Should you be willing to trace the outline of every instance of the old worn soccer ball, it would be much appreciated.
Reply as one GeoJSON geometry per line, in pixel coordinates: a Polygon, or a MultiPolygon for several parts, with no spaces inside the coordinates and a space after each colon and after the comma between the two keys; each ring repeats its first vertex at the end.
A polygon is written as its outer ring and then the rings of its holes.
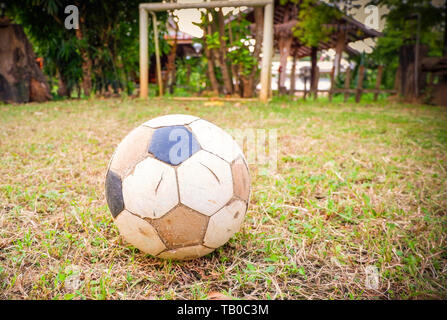
{"type": "Polygon", "coordinates": [[[107,203],[120,233],[125,240],[142,251],[157,257],[178,260],[197,258],[207,254],[226,243],[234,233],[238,231],[244,218],[248,206],[250,191],[250,180],[248,167],[242,151],[229,134],[210,122],[190,115],[166,115],[147,121],[129,133],[118,146],[110,161],[105,181],[105,187],[107,203]]]}

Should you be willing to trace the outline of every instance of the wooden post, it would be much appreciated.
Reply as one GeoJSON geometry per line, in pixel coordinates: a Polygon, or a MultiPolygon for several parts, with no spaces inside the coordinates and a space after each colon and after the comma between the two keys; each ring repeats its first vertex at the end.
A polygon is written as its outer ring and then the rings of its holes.
{"type": "Polygon", "coordinates": [[[428,82],[428,86],[432,86],[434,82],[434,73],[432,72],[430,72],[428,82]]]}
{"type": "Polygon", "coordinates": [[[346,29],[344,24],[340,26],[343,28],[340,31],[338,35],[335,49],[336,53],[334,61],[335,71],[335,76],[337,76],[340,72],[340,66],[342,55],[346,45],[346,29]]]}
{"type": "Polygon", "coordinates": [[[157,79],[159,91],[159,96],[163,96],[163,84],[161,70],[160,52],[158,38],[158,28],[157,24],[158,24],[157,20],[156,15],[155,13],[151,11],[153,25],[154,33],[155,52],[156,60],[156,65],[157,79]]]}
{"type": "Polygon", "coordinates": [[[273,18],[274,12],[273,3],[265,5],[264,13],[264,31],[262,51],[261,74],[261,81],[260,100],[265,103],[268,101],[269,91],[271,87],[271,83],[269,74],[270,72],[273,53],[273,41],[274,25],[273,18]]]}
{"type": "Polygon", "coordinates": [[[286,93],[285,85],[285,81],[287,76],[287,68],[288,56],[289,58],[293,37],[291,33],[289,36],[285,37],[280,37],[279,42],[278,40],[279,45],[280,57],[280,68],[281,72],[279,73],[278,86],[278,92],[281,94],[286,93]]]}
{"type": "Polygon", "coordinates": [[[351,71],[349,67],[346,70],[345,76],[345,80],[344,87],[346,91],[345,90],[344,97],[344,102],[347,102],[349,96],[349,92],[348,91],[350,88],[350,83],[351,71]]]}
{"type": "Polygon", "coordinates": [[[148,68],[149,70],[148,61],[148,14],[146,10],[140,7],[139,12],[139,41],[140,71],[140,98],[147,98],[148,94],[148,68]]]}
{"type": "Polygon", "coordinates": [[[394,83],[394,90],[396,91],[396,95],[401,95],[401,85],[400,87],[401,81],[400,82],[401,76],[401,70],[400,65],[397,69],[395,76],[394,83]]]}
{"type": "Polygon", "coordinates": [[[335,86],[334,83],[334,78],[336,67],[335,65],[334,65],[331,70],[330,77],[330,84],[329,97],[329,101],[332,102],[333,90],[335,86]]]}
{"type": "Polygon", "coordinates": [[[374,94],[374,101],[377,101],[379,93],[381,83],[383,68],[383,66],[379,66],[378,69],[376,81],[376,85],[375,86],[376,92],[374,94]]]}
{"type": "Polygon", "coordinates": [[[313,95],[314,100],[316,100],[318,96],[318,87],[320,75],[319,68],[317,65],[315,72],[315,77],[314,82],[315,80],[314,87],[314,97],[313,95]]]}
{"type": "Polygon", "coordinates": [[[310,87],[310,92],[311,94],[315,92],[315,85],[316,83],[315,79],[317,75],[317,70],[316,72],[317,66],[317,54],[318,48],[316,47],[312,47],[311,50],[311,68],[310,87]]]}
{"type": "Polygon", "coordinates": [[[296,52],[293,53],[293,58],[291,71],[290,80],[290,87],[289,94],[294,96],[295,95],[296,83],[296,52]]]}
{"type": "Polygon", "coordinates": [[[357,104],[360,101],[362,93],[363,85],[364,71],[364,67],[362,64],[360,67],[359,65],[358,76],[357,87],[355,100],[357,104]]]}
{"type": "Polygon", "coordinates": [[[282,72],[283,73],[282,67],[280,65],[278,68],[277,87],[277,91],[279,97],[280,94],[281,78],[281,76],[282,72]]]}
{"type": "Polygon", "coordinates": [[[304,86],[303,99],[306,100],[307,92],[307,79],[308,78],[304,77],[304,86]]]}

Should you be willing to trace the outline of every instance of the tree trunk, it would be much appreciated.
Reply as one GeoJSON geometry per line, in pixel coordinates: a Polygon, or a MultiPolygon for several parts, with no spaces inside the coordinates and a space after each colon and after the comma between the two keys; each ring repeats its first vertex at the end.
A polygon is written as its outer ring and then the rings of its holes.
{"type": "Polygon", "coordinates": [[[394,89],[399,96],[401,93],[401,84],[400,80],[401,76],[401,67],[399,66],[396,71],[395,77],[394,80],[394,89]]]}
{"type": "Polygon", "coordinates": [[[21,26],[16,24],[12,24],[6,19],[0,20],[0,43],[5,45],[0,45],[0,101],[9,102],[21,103],[34,101],[41,102],[47,101],[51,99],[50,89],[46,79],[36,63],[36,58],[31,45],[26,36],[21,26]]]}
{"type": "MultiPolygon", "coordinates": [[[[85,47],[81,43],[80,50],[82,60],[82,64],[81,66],[83,74],[82,86],[84,91],[84,95],[90,96],[92,85],[91,79],[91,75],[92,63],[90,58],[85,47]]],[[[80,18],[79,28],[75,30],[75,34],[77,39],[82,42],[85,40],[82,28],[85,24],[85,19],[82,15],[82,10],[80,10],[80,15],[79,20],[80,18]]],[[[79,8],[80,4],[76,2],[75,2],[79,8]]]]}
{"type": "MultiPolygon", "coordinates": [[[[207,45],[205,40],[204,49],[207,60],[207,69],[210,82],[212,91],[217,95],[218,93],[219,95],[219,85],[216,77],[214,68],[213,55],[211,50],[210,50],[207,45]]],[[[210,24],[208,17],[208,11],[207,9],[206,16],[206,20],[208,24],[204,30],[204,38],[206,38],[206,34],[210,35],[212,33],[210,24]]]]}
{"type": "MultiPolygon", "coordinates": [[[[447,2],[446,0],[444,7],[444,31],[443,48],[443,56],[447,56],[447,2]]],[[[447,75],[444,75],[441,77],[443,82],[447,82],[447,75]]]]}
{"type": "MultiPolygon", "coordinates": [[[[239,77],[238,66],[235,64],[231,64],[232,81],[234,85],[234,93],[240,96],[241,94],[242,96],[241,85],[240,87],[239,77]]],[[[229,35],[230,47],[234,45],[234,41],[232,29],[230,23],[229,28],[229,35]]]]}
{"type": "Polygon", "coordinates": [[[58,83],[58,87],[57,94],[62,97],[68,96],[68,92],[67,87],[65,83],[65,80],[62,75],[60,71],[58,70],[57,69],[58,83]]]}
{"type": "Polygon", "coordinates": [[[241,96],[244,98],[249,98],[253,96],[253,92],[251,84],[250,79],[249,77],[244,76],[241,78],[243,95],[241,96]]]}
{"type": "Polygon", "coordinates": [[[219,37],[220,46],[219,51],[219,56],[220,64],[225,91],[224,93],[232,95],[233,91],[233,86],[231,74],[228,67],[227,62],[226,55],[227,49],[225,39],[225,19],[221,8],[217,13],[217,18],[219,37]]]}
{"type": "Polygon", "coordinates": [[[167,70],[165,78],[163,81],[164,83],[164,87],[168,89],[168,90],[172,95],[173,91],[173,87],[175,76],[175,61],[177,50],[177,35],[179,27],[178,26],[177,22],[174,20],[176,31],[173,46],[172,44],[171,50],[168,56],[167,66],[167,70]]]}
{"type": "Polygon", "coordinates": [[[187,71],[186,74],[186,79],[190,79],[191,73],[191,66],[190,64],[186,64],[187,71]]]}
{"type": "Polygon", "coordinates": [[[243,96],[244,98],[248,98],[253,97],[255,92],[256,86],[258,82],[258,66],[261,60],[260,55],[262,47],[263,35],[263,22],[264,24],[263,7],[254,7],[255,29],[255,44],[253,54],[254,57],[258,62],[253,68],[250,75],[248,81],[246,81],[247,88],[244,87],[243,96]]]}
{"type": "Polygon", "coordinates": [[[280,93],[280,87],[281,75],[283,71],[281,65],[278,67],[277,76],[278,74],[276,81],[277,79],[277,89],[279,95],[280,93]]]}
{"type": "Polygon", "coordinates": [[[443,56],[447,56],[447,2],[446,0],[444,7],[444,31],[443,48],[443,56]]]}
{"type": "Polygon", "coordinates": [[[422,70],[420,61],[421,61],[428,51],[428,46],[420,46],[419,51],[418,75],[419,75],[417,80],[415,80],[415,45],[409,44],[411,45],[404,45],[400,48],[399,57],[400,79],[400,93],[406,101],[413,101],[418,98],[419,98],[416,93],[415,82],[417,81],[418,88],[420,93],[424,89],[425,83],[425,79],[421,75],[422,70]]]}
{"type": "Polygon", "coordinates": [[[287,60],[290,54],[290,51],[293,38],[292,35],[287,35],[286,37],[282,37],[279,39],[280,61],[280,69],[281,71],[279,75],[279,84],[278,90],[280,94],[286,93],[285,82],[287,75],[287,60]]]}
{"type": "Polygon", "coordinates": [[[294,96],[295,95],[296,83],[296,64],[297,60],[296,58],[296,54],[294,51],[293,57],[291,73],[290,78],[290,89],[289,93],[294,96]]]}

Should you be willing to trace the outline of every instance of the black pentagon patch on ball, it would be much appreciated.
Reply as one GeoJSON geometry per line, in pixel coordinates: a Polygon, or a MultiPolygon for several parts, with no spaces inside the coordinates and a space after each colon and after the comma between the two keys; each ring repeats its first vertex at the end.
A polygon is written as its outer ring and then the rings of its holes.
{"type": "Polygon", "coordinates": [[[106,177],[105,187],[107,204],[114,218],[120,213],[124,210],[124,203],[122,191],[122,185],[121,178],[113,171],[109,170],[106,177]]]}
{"type": "Polygon", "coordinates": [[[156,129],[153,135],[148,151],[156,158],[171,165],[177,165],[188,159],[195,153],[200,150],[200,146],[196,139],[186,127],[182,126],[170,126],[156,129]]]}

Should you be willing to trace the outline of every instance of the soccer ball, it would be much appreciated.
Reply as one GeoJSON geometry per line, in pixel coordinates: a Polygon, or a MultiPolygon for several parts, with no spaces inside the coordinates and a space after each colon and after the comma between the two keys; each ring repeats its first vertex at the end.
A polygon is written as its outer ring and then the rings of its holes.
{"type": "Polygon", "coordinates": [[[110,161],[105,181],[105,187],[107,203],[120,233],[125,240],[144,252],[160,258],[182,260],[200,257],[209,253],[226,243],[234,233],[238,231],[246,213],[250,194],[250,178],[247,163],[241,150],[229,134],[208,121],[189,115],[166,115],[147,121],[129,133],[118,146],[110,161]]]}

